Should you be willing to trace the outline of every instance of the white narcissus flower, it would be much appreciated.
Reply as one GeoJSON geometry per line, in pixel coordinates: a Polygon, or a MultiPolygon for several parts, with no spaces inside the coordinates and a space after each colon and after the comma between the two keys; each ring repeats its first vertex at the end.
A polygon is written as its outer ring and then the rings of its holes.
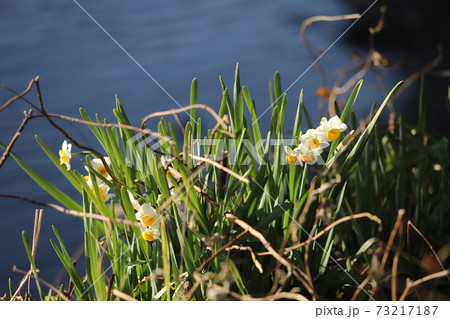
{"type": "Polygon", "coordinates": [[[133,194],[128,190],[127,192],[128,194],[129,199],[133,207],[136,211],[139,211],[141,207],[141,206],[138,201],[134,198],[133,194]]]}
{"type": "Polygon", "coordinates": [[[140,206],[140,208],[136,214],[136,219],[141,222],[144,226],[153,228],[158,229],[160,225],[160,221],[161,215],[157,213],[157,211],[151,206],[147,203],[145,203],[140,206]]]}
{"type": "Polygon", "coordinates": [[[136,211],[137,209],[136,218],[141,224],[140,228],[142,233],[142,236],[145,240],[150,242],[160,237],[160,233],[159,229],[160,225],[162,216],[151,206],[147,203],[143,203],[141,206],[139,203],[134,197],[132,193],[128,190],[128,195],[131,203],[136,211]]]}
{"type": "MultiPolygon", "coordinates": [[[[96,186],[98,186],[98,190],[100,198],[103,202],[107,201],[115,195],[109,193],[110,188],[104,183],[100,183],[96,186]]],[[[94,186],[90,178],[90,176],[83,176],[86,182],[90,188],[93,193],[95,193],[94,188],[94,186]]]]}
{"type": "Polygon", "coordinates": [[[300,153],[297,150],[297,149],[292,150],[290,147],[286,146],[285,145],[286,159],[289,164],[298,164],[303,165],[303,164],[302,160],[301,162],[299,157],[300,153]]]}
{"type": "Polygon", "coordinates": [[[160,232],[158,229],[151,227],[148,228],[144,229],[142,232],[142,236],[145,240],[150,242],[160,237],[160,232]]]}
{"type": "Polygon", "coordinates": [[[62,149],[59,150],[60,160],[60,164],[63,165],[63,164],[66,165],[68,171],[71,167],[70,162],[71,157],[71,152],[72,144],[68,144],[66,140],[64,140],[62,145],[62,149]]]}
{"type": "Polygon", "coordinates": [[[109,193],[110,188],[106,185],[106,184],[102,183],[98,185],[98,189],[101,200],[105,202],[106,201],[110,199],[110,198],[114,196],[114,195],[109,193]]]}
{"type": "Polygon", "coordinates": [[[347,129],[347,125],[341,121],[339,117],[336,115],[330,119],[328,120],[324,117],[322,118],[321,123],[317,130],[318,131],[324,135],[328,141],[332,141],[336,139],[340,136],[341,132],[345,131],[347,129]]]}
{"type": "MultiPolygon", "coordinates": [[[[111,177],[108,172],[104,166],[103,162],[98,158],[96,158],[91,161],[92,169],[99,173],[101,175],[105,178],[109,180],[111,179],[111,177]]],[[[111,165],[109,157],[104,157],[105,161],[109,167],[111,165]]],[[[85,169],[89,172],[89,168],[86,166],[85,165],[85,169]]]]}
{"type": "Polygon", "coordinates": [[[307,146],[302,144],[300,144],[296,149],[299,153],[299,159],[309,165],[313,165],[317,163],[318,159],[320,159],[321,150],[317,149],[313,150],[307,146]]]}
{"type": "Polygon", "coordinates": [[[306,146],[313,151],[317,151],[322,152],[324,148],[325,148],[329,146],[327,139],[324,134],[316,129],[308,129],[306,133],[300,136],[300,143],[305,146],[306,146]]]}

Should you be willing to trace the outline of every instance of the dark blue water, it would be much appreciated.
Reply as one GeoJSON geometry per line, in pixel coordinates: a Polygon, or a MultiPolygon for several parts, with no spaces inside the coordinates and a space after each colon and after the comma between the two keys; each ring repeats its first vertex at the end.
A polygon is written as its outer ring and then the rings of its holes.
{"type": "MultiPolygon", "coordinates": [[[[218,110],[221,94],[218,76],[222,74],[228,86],[232,86],[236,61],[241,65],[241,83],[247,86],[256,102],[258,113],[263,113],[269,106],[268,79],[280,70],[285,89],[291,84],[312,64],[307,52],[299,39],[299,27],[303,20],[314,15],[334,15],[354,12],[337,1],[328,0],[240,1],[140,1],[136,0],[78,1],[168,93],[170,97],[97,26],[73,0],[23,1],[2,1],[0,13],[0,83],[21,92],[31,79],[39,74],[45,104],[49,112],[78,116],[78,108],[82,106],[91,114],[96,113],[113,120],[114,94],[118,95],[136,126],[140,118],[152,112],[177,107],[177,103],[188,106],[190,81],[195,77],[199,82],[199,101],[218,110]]],[[[18,285],[21,277],[11,271],[13,265],[25,270],[29,268],[20,233],[25,229],[31,238],[35,205],[0,197],[0,294],[7,290],[7,277],[12,277],[14,286],[18,285]]],[[[64,191],[75,195],[70,186],[48,160],[33,138],[36,133],[57,153],[64,137],[43,120],[32,120],[13,149],[26,163],[64,191]]],[[[70,253],[75,253],[82,243],[82,223],[77,219],[45,208],[41,236],[37,253],[37,263],[42,279],[53,282],[61,267],[49,241],[53,236],[50,225],[57,225],[70,253]]],[[[53,201],[10,158],[0,170],[0,193],[16,194],[42,201],[53,201]]],[[[319,120],[318,99],[314,92],[320,85],[320,79],[315,69],[311,68],[289,91],[289,114],[294,111],[300,89],[305,88],[305,101],[315,122],[319,120]]],[[[352,21],[335,23],[320,22],[308,29],[307,36],[315,47],[327,48],[352,21]]],[[[23,111],[30,108],[25,102],[19,101],[0,114],[0,140],[7,144],[20,123],[23,111]]],[[[331,80],[337,69],[349,60],[351,48],[340,41],[320,59],[331,80]]],[[[80,126],[64,123],[65,127],[84,144],[96,146],[93,136],[80,126]]],[[[370,100],[382,100],[382,94],[369,77],[366,93],[370,100]]],[[[366,115],[371,102],[366,102],[358,106],[361,116],[366,115]]],[[[0,99],[2,103],[12,96],[6,90],[0,90],[0,99]]],[[[267,126],[270,111],[261,119],[263,128],[267,126]]],[[[286,118],[286,130],[294,123],[291,115],[286,118]]],[[[75,169],[84,170],[77,159],[72,162],[75,169]]],[[[36,103],[35,93],[27,96],[36,103]]]]}

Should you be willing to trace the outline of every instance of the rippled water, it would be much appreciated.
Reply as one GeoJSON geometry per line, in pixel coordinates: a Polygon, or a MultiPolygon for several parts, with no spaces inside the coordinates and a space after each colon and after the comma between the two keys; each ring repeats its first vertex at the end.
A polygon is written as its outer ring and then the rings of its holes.
{"type": "MultiPolygon", "coordinates": [[[[207,104],[218,110],[221,94],[218,76],[222,75],[229,87],[233,82],[235,63],[239,61],[241,68],[241,83],[247,86],[256,102],[258,113],[263,113],[269,105],[268,80],[276,70],[280,71],[285,88],[298,80],[289,90],[289,108],[294,112],[300,88],[305,88],[305,99],[314,120],[318,120],[316,88],[320,86],[320,80],[314,67],[297,79],[310,66],[311,61],[299,38],[299,27],[303,20],[316,14],[333,15],[353,12],[335,0],[312,1],[303,0],[265,1],[147,1],[129,0],[77,1],[147,72],[145,72],[72,0],[42,0],[3,1],[0,13],[0,83],[21,92],[31,79],[39,74],[45,104],[49,112],[78,116],[78,109],[81,105],[91,114],[97,113],[113,120],[114,94],[118,95],[134,123],[147,114],[154,111],[172,108],[189,103],[189,86],[193,77],[199,78],[199,102],[207,104]]],[[[13,265],[25,270],[29,268],[20,233],[25,229],[31,238],[35,206],[15,200],[0,198],[0,211],[2,219],[0,226],[0,292],[7,291],[7,277],[12,277],[15,288],[21,277],[11,271],[13,265]]],[[[49,209],[45,209],[41,236],[37,256],[37,264],[44,279],[52,283],[61,268],[49,241],[53,236],[50,225],[57,225],[70,253],[75,253],[82,243],[82,224],[77,218],[60,214],[49,209]]],[[[34,134],[38,134],[56,153],[64,137],[42,120],[33,120],[26,128],[14,150],[26,163],[64,191],[74,194],[68,184],[46,158],[34,139],[34,134]]],[[[0,193],[17,194],[43,201],[52,201],[10,158],[0,170],[0,193]]],[[[320,23],[307,30],[308,38],[317,47],[327,48],[351,22],[346,21],[337,23],[320,23]]],[[[19,101],[0,114],[0,141],[7,143],[19,125],[24,110],[29,109],[26,103],[19,101]]],[[[333,71],[348,61],[351,48],[339,42],[320,59],[324,69],[333,71]]],[[[93,137],[82,127],[64,123],[65,127],[84,144],[96,146],[93,137]]],[[[2,103],[12,96],[2,89],[0,97],[2,103]]],[[[267,126],[269,112],[261,119],[263,128],[267,126]]],[[[360,110],[365,115],[370,104],[366,103],[360,110]]],[[[74,168],[82,170],[82,163],[74,161],[74,168]]],[[[293,118],[288,116],[285,127],[293,124],[293,118]]],[[[374,91],[373,99],[382,97],[380,92],[374,91]]],[[[35,93],[28,96],[35,103],[35,93]]]]}

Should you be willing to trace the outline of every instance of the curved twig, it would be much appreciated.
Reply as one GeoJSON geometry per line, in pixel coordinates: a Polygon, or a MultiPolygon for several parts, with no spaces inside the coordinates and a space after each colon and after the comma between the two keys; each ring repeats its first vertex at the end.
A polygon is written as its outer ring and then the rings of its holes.
{"type": "Polygon", "coordinates": [[[6,194],[0,194],[0,197],[6,198],[17,199],[31,203],[37,205],[51,208],[59,212],[69,215],[88,218],[95,219],[102,221],[110,222],[115,223],[119,223],[132,226],[140,227],[141,223],[136,222],[126,219],[114,218],[108,217],[101,215],[96,214],[86,213],[65,208],[56,204],[42,202],[16,195],[6,194]]]}
{"type": "Polygon", "coordinates": [[[117,289],[112,289],[112,294],[121,299],[127,301],[138,301],[138,300],[129,295],[128,295],[121,291],[117,289]]]}
{"type": "MultiPolygon", "coordinates": [[[[4,88],[15,94],[15,96],[11,98],[0,107],[0,112],[2,111],[12,103],[17,100],[19,99],[23,99],[23,96],[27,94],[31,89],[34,83],[35,84],[39,79],[38,75],[35,79],[30,80],[30,81],[26,89],[21,93],[20,94],[9,88],[5,86],[1,85],[0,86],[2,88],[4,88]]],[[[25,99],[26,102],[37,110],[40,110],[37,106],[25,99]]]]}
{"type": "Polygon", "coordinates": [[[228,126],[226,124],[212,108],[207,105],[203,104],[192,104],[194,105],[189,105],[185,107],[174,109],[173,109],[166,111],[155,112],[148,115],[141,120],[141,126],[142,126],[150,119],[156,117],[164,116],[169,115],[174,115],[192,109],[201,109],[205,110],[211,114],[220,124],[224,130],[227,130],[228,126]]]}
{"type": "Polygon", "coordinates": [[[23,130],[28,122],[31,118],[32,109],[31,108],[28,112],[24,112],[24,116],[25,116],[21,124],[17,130],[13,137],[5,149],[4,153],[0,159],[0,169],[4,163],[9,156],[12,149],[17,140],[20,136],[23,130]]]}
{"type": "Polygon", "coordinates": [[[379,224],[381,224],[381,219],[380,219],[374,215],[367,212],[363,212],[365,213],[354,214],[356,215],[346,216],[341,218],[335,221],[322,230],[314,236],[309,238],[307,241],[298,244],[285,248],[284,253],[288,253],[288,252],[306,245],[308,241],[308,240],[313,241],[317,240],[317,239],[336,226],[344,222],[355,219],[364,218],[368,218],[378,223],[379,224]]]}
{"type": "Polygon", "coordinates": [[[348,14],[346,15],[330,16],[318,15],[320,16],[315,16],[308,18],[301,24],[299,34],[300,32],[300,39],[305,46],[312,60],[318,71],[321,78],[322,86],[325,87],[327,86],[326,76],[313,51],[310,45],[305,36],[305,31],[307,27],[311,24],[315,22],[322,21],[337,21],[351,19],[356,19],[360,18],[361,14],[348,14]]]}
{"type": "MultiPolygon", "coordinates": [[[[426,243],[433,254],[435,258],[442,270],[444,270],[445,269],[439,257],[433,248],[431,244],[426,238],[414,224],[409,220],[408,219],[407,226],[408,232],[409,234],[409,229],[410,227],[414,229],[426,243]]],[[[450,277],[448,274],[447,277],[450,282],[450,277]]]]}
{"type": "Polygon", "coordinates": [[[148,129],[139,128],[131,125],[127,125],[115,123],[102,123],[92,122],[69,116],[51,113],[47,113],[48,116],[65,120],[72,122],[83,124],[90,126],[100,127],[105,128],[113,128],[126,129],[140,133],[144,135],[154,136],[164,142],[174,145],[175,143],[173,140],[156,132],[152,131],[148,129]]]}
{"type": "MultiPolygon", "coordinates": [[[[56,293],[57,293],[59,297],[65,301],[70,301],[59,289],[46,281],[40,278],[36,278],[33,274],[31,270],[27,272],[23,270],[19,269],[14,265],[13,268],[13,272],[15,272],[23,274],[27,277],[33,278],[46,286],[52,290],[56,293]]],[[[10,299],[13,300],[13,298],[10,299]]]]}
{"type": "Polygon", "coordinates": [[[39,103],[41,113],[45,116],[49,123],[58,130],[71,142],[79,148],[89,151],[96,155],[102,162],[104,167],[118,187],[122,187],[122,184],[117,178],[112,171],[105,159],[103,155],[96,150],[90,147],[84,146],[79,143],[73,138],[61,127],[54,122],[48,115],[45,109],[43,102],[39,84],[39,76],[36,76],[35,82],[39,103]]]}
{"type": "Polygon", "coordinates": [[[256,259],[256,255],[255,254],[250,246],[244,246],[234,245],[230,247],[227,247],[226,249],[227,251],[236,250],[242,250],[240,251],[246,250],[250,252],[252,260],[255,266],[262,275],[263,271],[261,263],[256,259]]]}
{"type": "Polygon", "coordinates": [[[425,282],[435,279],[444,277],[449,276],[450,270],[448,269],[447,269],[424,277],[414,281],[412,281],[408,278],[406,282],[406,286],[400,298],[399,297],[399,301],[404,301],[406,298],[410,290],[411,289],[425,282]]]}
{"type": "Polygon", "coordinates": [[[208,163],[208,164],[212,165],[225,172],[239,180],[247,184],[250,184],[250,180],[245,177],[238,174],[224,166],[210,159],[203,157],[191,154],[188,154],[188,156],[195,160],[197,160],[208,163]]]}
{"type": "Polygon", "coordinates": [[[226,218],[235,223],[255,237],[260,241],[268,252],[279,262],[283,265],[291,272],[294,270],[293,265],[279,254],[270,244],[261,233],[256,230],[252,227],[229,212],[225,212],[224,214],[226,218]]]}

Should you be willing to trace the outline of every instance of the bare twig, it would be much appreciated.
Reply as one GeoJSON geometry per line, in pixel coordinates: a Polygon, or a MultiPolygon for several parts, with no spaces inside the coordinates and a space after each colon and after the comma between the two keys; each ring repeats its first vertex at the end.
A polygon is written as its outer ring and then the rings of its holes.
{"type": "Polygon", "coordinates": [[[437,48],[438,52],[437,56],[430,62],[415,72],[406,79],[403,84],[401,88],[397,91],[396,95],[397,97],[406,89],[412,84],[420,78],[422,74],[428,73],[430,72],[435,68],[442,62],[444,57],[443,52],[442,46],[438,46],[437,48]]]}
{"type": "MultiPolygon", "coordinates": [[[[398,248],[395,253],[393,260],[392,272],[391,289],[391,300],[393,301],[397,301],[397,273],[399,261],[399,258],[403,240],[403,225],[402,218],[405,213],[405,209],[400,209],[397,215],[401,215],[402,216],[397,218],[400,219],[397,226],[398,230],[398,248]]],[[[396,225],[394,225],[394,229],[396,228],[397,222],[396,220],[396,225]]]]}
{"type": "Polygon", "coordinates": [[[224,214],[226,218],[235,223],[245,230],[249,232],[252,236],[256,237],[263,245],[266,249],[273,257],[287,268],[292,270],[292,266],[290,262],[289,262],[280,255],[274,250],[270,244],[261,233],[257,231],[252,227],[229,212],[225,212],[224,214]]]}
{"type": "MultiPolygon", "coordinates": [[[[26,277],[30,277],[38,281],[46,286],[58,294],[59,297],[65,301],[70,301],[59,289],[46,281],[40,278],[36,278],[32,273],[32,270],[31,270],[27,272],[19,269],[15,266],[13,266],[13,271],[19,273],[26,275],[24,276],[26,277]]],[[[13,298],[10,299],[13,300],[13,298]]]]}
{"type": "MultiPolygon", "coordinates": [[[[349,79],[346,83],[339,87],[337,82],[334,86],[331,92],[329,99],[329,103],[328,107],[330,114],[334,114],[334,102],[337,95],[346,93],[358,81],[369,72],[373,65],[380,66],[387,66],[387,62],[384,58],[379,52],[375,50],[374,39],[375,41],[375,35],[381,31],[384,26],[385,12],[385,8],[381,6],[380,11],[380,17],[376,26],[369,28],[369,51],[367,57],[360,70],[349,79]]],[[[393,111],[393,108],[390,110],[393,111]]]]}
{"type": "Polygon", "coordinates": [[[261,263],[256,259],[256,258],[255,254],[250,246],[242,246],[234,245],[225,249],[228,251],[235,250],[246,250],[250,252],[252,260],[255,266],[262,275],[263,271],[261,263]]]}
{"type": "Polygon", "coordinates": [[[300,32],[300,39],[305,46],[318,71],[322,81],[322,86],[325,87],[327,86],[326,82],[326,78],[324,72],[322,68],[317,60],[317,58],[305,36],[305,31],[307,27],[311,24],[315,22],[322,21],[337,21],[351,19],[356,19],[360,18],[360,14],[346,14],[348,15],[330,16],[314,16],[307,19],[301,24],[299,34],[300,32]]]}
{"type": "Polygon", "coordinates": [[[261,298],[254,298],[246,299],[244,300],[259,301],[272,301],[281,299],[285,299],[301,301],[309,301],[309,299],[302,295],[297,293],[289,292],[276,292],[278,293],[261,298]]]}
{"type": "Polygon", "coordinates": [[[401,224],[405,211],[404,209],[400,209],[398,212],[397,218],[392,230],[385,250],[378,270],[383,271],[387,261],[388,256],[392,246],[398,230],[401,224]]]}
{"type": "Polygon", "coordinates": [[[411,288],[413,288],[423,283],[431,280],[440,278],[445,277],[449,277],[450,270],[447,269],[433,274],[428,275],[424,277],[414,281],[412,281],[408,278],[406,282],[406,286],[400,298],[399,297],[399,301],[404,301],[406,298],[411,288]]]}
{"type": "Polygon", "coordinates": [[[123,299],[121,300],[130,301],[138,301],[138,300],[132,297],[117,289],[113,289],[111,293],[117,297],[116,300],[123,299]]]}
{"type": "Polygon", "coordinates": [[[226,124],[212,108],[207,105],[201,104],[195,104],[184,107],[175,109],[172,109],[167,111],[155,112],[148,115],[141,120],[141,126],[142,126],[150,119],[155,117],[159,117],[169,115],[174,115],[192,109],[201,109],[205,110],[211,114],[220,124],[224,130],[227,130],[228,126],[226,124]]]}
{"type": "Polygon", "coordinates": [[[129,130],[134,131],[143,135],[153,136],[164,142],[174,145],[175,143],[173,140],[156,132],[152,131],[148,129],[139,128],[134,126],[115,123],[101,123],[88,121],[77,118],[64,115],[51,113],[47,113],[48,117],[57,118],[68,121],[83,124],[90,126],[100,127],[105,128],[114,128],[125,129],[129,130]]]}
{"type": "Polygon", "coordinates": [[[132,221],[127,219],[113,218],[97,214],[86,213],[65,208],[56,204],[42,202],[16,195],[4,194],[0,194],[0,197],[8,198],[17,199],[38,205],[51,208],[57,211],[65,214],[79,217],[95,219],[108,222],[116,223],[120,223],[126,225],[141,227],[140,223],[132,221]]]}
{"type": "MultiPolygon", "coordinates": [[[[409,230],[409,227],[413,228],[420,236],[426,243],[433,254],[442,270],[446,270],[445,269],[439,257],[433,248],[431,244],[420,231],[409,219],[407,223],[407,227],[409,230]]],[[[450,276],[448,275],[447,274],[447,278],[450,282],[450,276]]]]}
{"type": "MultiPolygon", "coordinates": [[[[18,295],[20,295],[20,291],[25,284],[33,274],[33,270],[31,269],[26,272],[24,271],[20,272],[23,273],[25,275],[20,282],[18,287],[13,295],[12,297],[11,295],[11,300],[15,300],[18,295]]],[[[13,271],[16,271],[16,267],[14,264],[13,269],[13,271]]],[[[17,272],[19,272],[18,270],[17,272]]]]}
{"type": "Polygon", "coordinates": [[[221,252],[225,250],[232,245],[239,239],[243,236],[248,233],[248,230],[245,230],[239,234],[234,238],[231,240],[226,244],[221,247],[216,251],[206,260],[198,267],[196,271],[199,272],[200,272],[204,269],[206,265],[219,255],[221,252]]]}
{"type": "Polygon", "coordinates": [[[239,180],[247,184],[251,184],[249,179],[238,174],[224,166],[208,158],[203,157],[191,154],[188,154],[188,156],[195,160],[197,160],[208,163],[208,164],[212,165],[225,172],[239,180]]]}
{"type": "Polygon", "coordinates": [[[35,216],[33,232],[32,249],[32,256],[35,260],[36,257],[36,253],[39,240],[41,227],[42,223],[43,209],[36,209],[35,212],[35,216]]]}
{"type": "MultiPolygon", "coordinates": [[[[311,238],[310,236],[308,240],[314,241],[329,231],[333,228],[342,223],[350,220],[362,218],[368,218],[378,223],[379,224],[381,224],[381,220],[377,217],[367,212],[363,212],[365,213],[354,214],[356,215],[346,216],[341,218],[335,221],[322,230],[311,238]]],[[[284,253],[288,253],[288,252],[306,245],[307,241],[301,243],[285,248],[284,253]]]]}
{"type": "Polygon", "coordinates": [[[310,286],[302,277],[303,273],[298,271],[297,267],[292,264],[281,256],[270,244],[261,233],[257,231],[249,225],[235,216],[229,212],[225,212],[224,214],[226,218],[235,223],[255,237],[260,241],[268,252],[279,262],[286,267],[288,271],[286,281],[288,280],[291,275],[294,275],[299,281],[303,283],[308,290],[314,295],[314,291],[310,286]]]}
{"type": "Polygon", "coordinates": [[[236,299],[240,301],[273,301],[281,299],[295,300],[300,301],[311,301],[303,295],[293,292],[285,292],[281,291],[271,295],[265,297],[259,298],[252,297],[248,295],[243,296],[233,291],[229,290],[230,289],[216,284],[212,284],[207,288],[215,289],[236,299]]]}
{"type": "Polygon", "coordinates": [[[367,276],[361,284],[360,283],[352,296],[351,301],[355,301],[362,289],[364,289],[364,286],[372,279],[372,275],[370,274],[367,275],[367,276]]]}
{"type": "MultiPolygon", "coordinates": [[[[0,87],[3,88],[4,88],[14,93],[16,95],[15,96],[11,98],[0,107],[0,112],[4,110],[6,108],[12,103],[17,100],[23,98],[31,89],[34,83],[35,84],[36,83],[36,79],[38,79],[38,77],[37,77],[34,79],[30,80],[30,81],[26,89],[21,93],[20,94],[2,85],[0,87]]],[[[27,100],[25,100],[26,102],[36,109],[39,110],[36,106],[27,100]]]]}
{"type": "Polygon", "coordinates": [[[4,153],[0,159],[0,169],[4,163],[9,156],[12,149],[17,140],[20,136],[23,130],[28,122],[31,118],[32,109],[31,108],[28,112],[24,112],[24,116],[25,116],[21,124],[17,130],[13,137],[5,149],[4,153]]]}
{"type": "Polygon", "coordinates": [[[116,276],[115,273],[112,273],[111,276],[108,287],[107,294],[107,299],[105,300],[110,301],[111,299],[112,289],[114,281],[116,276]]]}
{"type": "Polygon", "coordinates": [[[90,147],[84,146],[79,143],[73,138],[61,127],[54,122],[51,117],[49,117],[45,109],[43,102],[39,84],[39,76],[35,77],[35,82],[39,103],[41,113],[45,116],[49,123],[58,130],[72,143],[79,148],[89,151],[96,155],[102,162],[104,167],[107,171],[109,175],[119,188],[123,184],[119,181],[110,168],[103,155],[94,149],[90,147]]]}
{"type": "MultiPolygon", "coordinates": [[[[311,287],[314,287],[314,282],[313,278],[311,274],[309,260],[309,255],[310,245],[312,241],[312,237],[310,235],[306,241],[304,257],[305,268],[305,272],[307,276],[306,278],[308,282],[311,287]]],[[[311,231],[312,234],[316,231],[317,225],[319,219],[317,218],[316,217],[314,225],[311,231]]],[[[313,293],[313,298],[314,302],[317,298],[317,294],[313,288],[314,294],[313,293]]]]}

